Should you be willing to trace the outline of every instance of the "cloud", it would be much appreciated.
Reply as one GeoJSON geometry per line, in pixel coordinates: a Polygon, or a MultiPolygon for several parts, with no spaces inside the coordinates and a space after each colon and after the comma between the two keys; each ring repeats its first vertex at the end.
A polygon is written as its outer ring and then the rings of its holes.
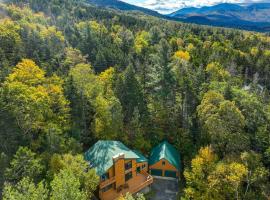
{"type": "Polygon", "coordinates": [[[262,0],[121,0],[123,1],[143,7],[158,11],[159,12],[164,14],[173,12],[181,8],[188,7],[196,7],[209,6],[214,5],[220,3],[247,3],[258,2],[262,0]]]}

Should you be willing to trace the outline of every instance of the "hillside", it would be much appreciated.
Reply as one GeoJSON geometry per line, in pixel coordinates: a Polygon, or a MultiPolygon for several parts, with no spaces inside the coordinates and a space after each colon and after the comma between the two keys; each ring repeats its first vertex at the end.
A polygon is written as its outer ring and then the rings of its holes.
{"type": "Polygon", "coordinates": [[[155,11],[141,7],[133,5],[117,0],[87,0],[88,3],[93,4],[97,6],[108,8],[119,9],[119,10],[128,11],[138,11],[149,15],[163,17],[162,15],[155,11]]]}
{"type": "Polygon", "coordinates": [[[133,196],[125,193],[121,200],[155,200],[172,188],[171,196],[179,192],[181,199],[208,200],[268,200],[270,196],[270,100],[270,36],[262,33],[184,23],[164,19],[136,11],[125,11],[93,5],[81,0],[48,1],[34,0],[10,0],[0,4],[0,190],[0,199],[8,200],[88,200],[94,197],[108,197],[101,200],[111,200],[122,191],[134,193],[147,186],[156,183],[158,190],[145,195],[133,196]],[[162,175],[178,179],[179,187],[176,182],[165,187],[152,177],[162,175]],[[129,185],[130,180],[137,176],[138,180],[129,185]],[[159,166],[164,167],[166,171],[160,171],[159,166]],[[115,173],[120,167],[120,175],[115,173]],[[141,165],[139,170],[135,162],[141,165]],[[157,167],[150,169],[150,165],[157,167]]]}

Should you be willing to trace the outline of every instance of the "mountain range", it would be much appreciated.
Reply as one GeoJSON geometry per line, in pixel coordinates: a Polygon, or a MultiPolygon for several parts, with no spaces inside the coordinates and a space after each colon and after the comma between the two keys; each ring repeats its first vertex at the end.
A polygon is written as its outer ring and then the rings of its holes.
{"type": "Polygon", "coordinates": [[[177,18],[183,21],[187,22],[200,24],[220,26],[237,28],[249,30],[262,31],[270,31],[270,3],[264,3],[242,4],[235,4],[223,3],[213,6],[209,6],[198,8],[193,7],[181,9],[173,13],[169,14],[170,17],[177,18]]]}
{"type": "Polygon", "coordinates": [[[243,4],[239,4],[223,3],[212,6],[207,6],[199,8],[193,7],[189,7],[181,9],[168,15],[163,15],[155,11],[126,3],[119,0],[88,0],[89,3],[101,7],[123,10],[124,11],[138,11],[149,15],[167,19],[191,23],[207,25],[215,26],[228,27],[249,30],[253,31],[268,32],[270,31],[270,3],[261,3],[243,4]]]}

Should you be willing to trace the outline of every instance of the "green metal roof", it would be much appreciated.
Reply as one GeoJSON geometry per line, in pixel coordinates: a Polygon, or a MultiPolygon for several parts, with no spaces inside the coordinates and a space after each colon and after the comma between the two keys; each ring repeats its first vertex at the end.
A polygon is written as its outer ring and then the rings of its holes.
{"type": "Polygon", "coordinates": [[[140,158],[136,159],[136,162],[140,163],[141,162],[148,162],[148,159],[140,152],[136,150],[133,150],[133,152],[140,158]]]}
{"type": "Polygon", "coordinates": [[[85,159],[90,162],[91,167],[95,168],[96,172],[99,176],[103,175],[109,168],[113,166],[113,157],[121,153],[125,154],[125,159],[139,159],[139,156],[127,147],[122,143],[118,141],[100,140],[91,147],[85,154],[85,159]]]}
{"type": "Polygon", "coordinates": [[[163,159],[167,160],[167,161],[179,170],[180,170],[180,155],[176,149],[170,144],[166,141],[164,141],[152,149],[150,156],[149,163],[149,165],[152,165],[163,159]]]}

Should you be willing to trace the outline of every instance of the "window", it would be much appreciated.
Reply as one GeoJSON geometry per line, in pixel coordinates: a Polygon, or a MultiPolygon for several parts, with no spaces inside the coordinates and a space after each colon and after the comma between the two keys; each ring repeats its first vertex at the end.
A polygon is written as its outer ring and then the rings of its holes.
{"type": "Polygon", "coordinates": [[[107,173],[103,174],[100,178],[101,178],[101,181],[105,181],[105,180],[109,179],[109,173],[107,173]]]}
{"type": "Polygon", "coordinates": [[[142,169],[146,168],[146,164],[143,164],[142,167],[142,169]]]}
{"type": "Polygon", "coordinates": [[[162,161],[162,162],[163,167],[166,163],[165,161],[162,161]]]}
{"type": "Polygon", "coordinates": [[[128,161],[130,162],[125,163],[125,170],[128,170],[132,168],[132,161],[128,161]]]}
{"type": "Polygon", "coordinates": [[[125,176],[125,182],[126,182],[132,178],[132,172],[128,172],[125,176]]]}
{"type": "Polygon", "coordinates": [[[141,167],[137,167],[137,173],[140,173],[141,171],[141,167]]]}
{"type": "Polygon", "coordinates": [[[102,188],[102,192],[105,192],[111,189],[112,188],[113,188],[114,183],[112,184],[105,186],[107,187],[102,188]]]}

